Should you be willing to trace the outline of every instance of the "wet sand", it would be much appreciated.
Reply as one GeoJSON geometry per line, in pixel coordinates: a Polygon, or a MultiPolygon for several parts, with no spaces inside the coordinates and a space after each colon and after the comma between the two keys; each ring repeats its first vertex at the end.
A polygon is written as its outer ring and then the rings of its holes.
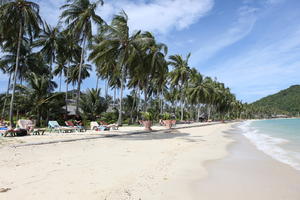
{"type": "Polygon", "coordinates": [[[282,200],[300,200],[300,171],[297,170],[287,165],[275,160],[262,152],[256,149],[256,147],[248,141],[248,139],[241,135],[238,130],[227,132],[228,137],[232,138],[237,141],[228,146],[229,155],[222,159],[216,161],[208,162],[205,165],[208,170],[208,176],[192,185],[195,192],[194,199],[217,200],[282,200]]]}

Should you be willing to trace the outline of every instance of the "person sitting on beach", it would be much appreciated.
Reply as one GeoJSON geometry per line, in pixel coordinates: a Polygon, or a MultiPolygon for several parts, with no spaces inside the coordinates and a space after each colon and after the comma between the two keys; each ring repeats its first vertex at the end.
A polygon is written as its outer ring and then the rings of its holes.
{"type": "Polygon", "coordinates": [[[26,126],[26,130],[29,132],[32,132],[34,130],[35,124],[35,120],[31,117],[29,117],[29,122],[26,126]]]}
{"type": "Polygon", "coordinates": [[[161,126],[165,126],[164,122],[161,118],[159,121],[159,123],[161,126]]]}
{"type": "Polygon", "coordinates": [[[83,126],[82,119],[80,115],[76,115],[75,118],[74,122],[76,126],[83,126]]]}

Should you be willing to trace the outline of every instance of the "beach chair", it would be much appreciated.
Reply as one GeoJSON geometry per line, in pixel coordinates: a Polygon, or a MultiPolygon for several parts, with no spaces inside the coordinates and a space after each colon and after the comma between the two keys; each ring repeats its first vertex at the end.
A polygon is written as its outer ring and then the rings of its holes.
{"type": "Polygon", "coordinates": [[[33,121],[31,120],[26,120],[22,119],[24,120],[18,120],[17,125],[20,129],[24,129],[28,131],[28,133],[32,134],[33,135],[44,135],[45,129],[39,128],[35,128],[35,125],[33,121]]]}
{"type": "Polygon", "coordinates": [[[26,136],[28,134],[27,130],[18,128],[12,129],[14,128],[7,128],[7,130],[1,130],[0,132],[3,137],[7,137],[9,134],[11,137],[20,136],[26,136]]]}
{"type": "Polygon", "coordinates": [[[65,121],[66,126],[70,128],[74,128],[76,131],[80,132],[84,132],[87,130],[82,126],[80,126],[76,125],[78,126],[74,125],[75,124],[71,121],[65,121]]]}
{"type": "Polygon", "coordinates": [[[74,130],[76,129],[68,127],[60,126],[57,121],[49,121],[48,123],[48,127],[50,130],[50,132],[55,131],[60,133],[64,133],[76,131],[74,130]]]}
{"type": "Polygon", "coordinates": [[[110,130],[110,128],[106,126],[102,125],[99,125],[98,122],[94,121],[92,123],[91,121],[90,127],[91,125],[91,130],[94,130],[99,131],[97,130],[101,131],[110,130]]]}
{"type": "Polygon", "coordinates": [[[34,130],[35,126],[34,122],[30,120],[26,120],[22,119],[23,120],[18,120],[17,123],[17,127],[21,128],[19,129],[24,129],[28,131],[28,132],[32,132],[34,130]]]}
{"type": "Polygon", "coordinates": [[[119,126],[118,124],[109,124],[103,121],[100,121],[100,124],[104,126],[108,127],[112,130],[118,130],[119,126]]]}

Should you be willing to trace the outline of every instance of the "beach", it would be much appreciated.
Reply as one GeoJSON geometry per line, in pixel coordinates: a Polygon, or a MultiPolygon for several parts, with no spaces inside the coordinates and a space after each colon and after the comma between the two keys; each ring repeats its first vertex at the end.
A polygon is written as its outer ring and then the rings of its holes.
{"type": "MultiPolygon", "coordinates": [[[[0,149],[0,169],[1,173],[0,182],[0,188],[9,188],[10,190],[0,194],[1,199],[88,199],[180,199],[184,197],[188,199],[191,194],[189,184],[208,174],[203,164],[205,161],[218,159],[223,157],[227,154],[226,147],[232,140],[224,136],[223,131],[227,130],[232,124],[218,124],[207,126],[150,133],[143,134],[127,135],[120,137],[112,137],[52,144],[14,147],[10,145],[5,146],[0,149]]],[[[30,142],[37,140],[30,138],[30,142]]],[[[26,144],[22,142],[17,144],[26,144]]]]}
{"type": "Polygon", "coordinates": [[[208,175],[194,184],[195,198],[200,197],[203,199],[212,200],[222,199],[223,200],[237,200],[241,199],[246,200],[251,200],[255,199],[260,200],[300,200],[300,171],[287,164],[277,161],[270,156],[260,151],[245,137],[241,134],[240,129],[232,129],[226,133],[231,139],[236,140],[228,146],[228,154],[225,158],[214,161],[207,162],[205,165],[208,170],[208,175]]]}
{"type": "MultiPolygon", "coordinates": [[[[160,127],[154,127],[155,132],[151,133],[128,134],[137,127],[126,127],[126,134],[113,137],[107,137],[49,144],[33,145],[38,139],[27,137],[28,141],[18,142],[15,146],[11,144],[0,147],[0,188],[10,188],[7,192],[0,193],[0,199],[97,199],[115,200],[126,199],[139,200],[162,199],[204,199],[208,200],[227,199],[262,199],[266,200],[299,199],[300,188],[297,184],[300,180],[300,173],[289,166],[274,160],[255,148],[246,138],[236,132],[232,127],[239,123],[221,123],[205,126],[187,128],[167,130],[160,127]]],[[[67,138],[78,138],[77,134],[67,138]]]]}

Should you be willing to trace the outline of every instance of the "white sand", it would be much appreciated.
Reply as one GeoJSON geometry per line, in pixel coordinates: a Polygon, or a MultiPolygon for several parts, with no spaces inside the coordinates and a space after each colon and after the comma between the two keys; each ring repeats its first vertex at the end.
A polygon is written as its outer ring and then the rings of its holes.
{"type": "MultiPolygon", "coordinates": [[[[202,164],[206,161],[221,158],[227,154],[226,147],[232,140],[224,136],[223,131],[229,128],[232,124],[220,124],[211,126],[176,130],[168,133],[160,132],[109,138],[102,138],[90,140],[34,146],[27,146],[14,148],[7,146],[0,148],[0,188],[10,188],[11,190],[0,194],[0,199],[28,199],[32,200],[49,199],[95,199],[100,200],[143,199],[191,199],[192,188],[191,184],[195,181],[206,175],[206,171],[202,164]]],[[[75,135],[57,136],[50,135],[46,136],[28,137],[19,140],[23,143],[43,141],[59,137],[61,139],[79,137],[75,135]]]]}

